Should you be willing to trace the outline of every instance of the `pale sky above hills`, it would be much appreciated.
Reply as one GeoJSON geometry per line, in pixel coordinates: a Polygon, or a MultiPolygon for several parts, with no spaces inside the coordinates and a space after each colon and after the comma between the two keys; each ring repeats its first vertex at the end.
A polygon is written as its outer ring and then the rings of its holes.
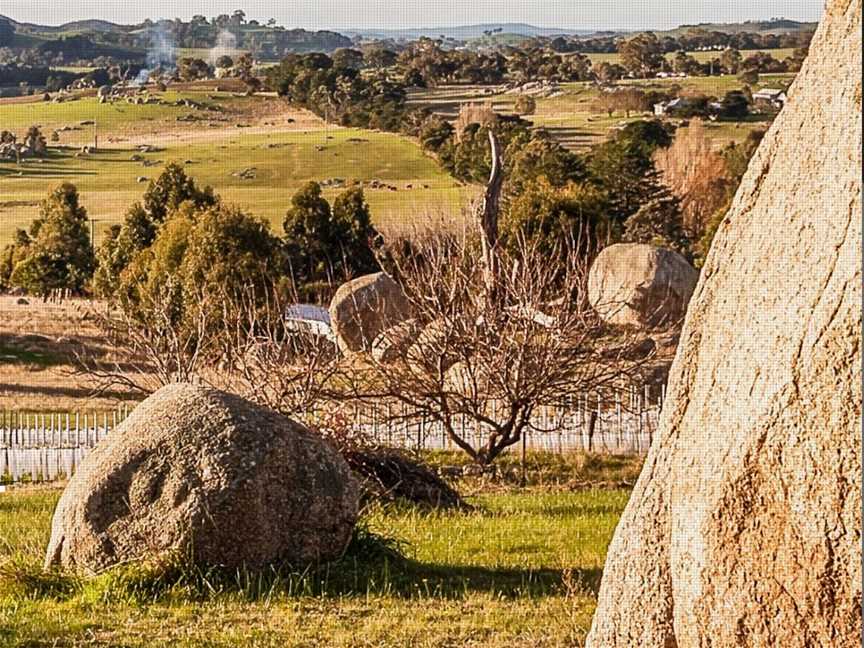
{"type": "Polygon", "coordinates": [[[473,0],[430,0],[413,2],[406,0],[148,0],[134,2],[127,0],[1,0],[0,12],[18,21],[45,24],[59,24],[74,20],[97,18],[122,23],[136,23],[148,18],[188,18],[195,14],[210,16],[242,8],[250,19],[265,21],[272,17],[287,27],[300,27],[317,29],[438,27],[483,23],[517,22],[570,29],[664,29],[697,22],[735,22],[783,17],[803,21],[816,21],[821,16],[824,0],[473,0]]]}

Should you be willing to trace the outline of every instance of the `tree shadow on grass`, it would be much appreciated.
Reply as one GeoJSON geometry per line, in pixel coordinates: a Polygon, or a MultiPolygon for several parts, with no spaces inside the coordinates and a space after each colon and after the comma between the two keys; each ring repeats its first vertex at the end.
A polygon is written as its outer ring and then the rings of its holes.
{"type": "Polygon", "coordinates": [[[43,179],[60,178],[72,176],[95,176],[98,172],[79,169],[77,170],[64,167],[53,167],[45,166],[37,167],[26,166],[20,167],[16,166],[14,167],[0,167],[0,177],[31,178],[43,179]]]}
{"type": "Polygon", "coordinates": [[[347,557],[339,561],[301,571],[277,567],[261,570],[241,570],[200,569],[192,567],[153,571],[146,566],[125,566],[108,571],[95,585],[99,597],[106,601],[135,601],[145,604],[180,598],[186,601],[206,602],[222,596],[239,597],[250,602],[271,598],[275,595],[332,599],[373,596],[380,596],[409,600],[461,600],[473,594],[486,594],[502,600],[535,599],[574,593],[596,597],[602,574],[600,568],[540,569],[492,568],[480,566],[462,566],[418,562],[410,559],[381,560],[370,563],[347,557]]]}
{"type": "Polygon", "coordinates": [[[444,564],[422,563],[407,559],[404,564],[395,566],[400,571],[393,579],[392,594],[410,598],[422,594],[443,598],[460,598],[469,592],[487,593],[506,598],[539,597],[560,594],[565,587],[565,577],[571,583],[579,583],[584,591],[597,594],[603,570],[598,568],[542,569],[492,568],[478,566],[457,566],[444,564]]]}
{"type": "MultiPolygon", "coordinates": [[[[34,396],[39,395],[56,398],[60,397],[85,400],[94,397],[94,390],[90,388],[65,386],[60,387],[40,385],[31,385],[9,384],[0,382],[0,393],[13,394],[20,394],[28,396],[34,396]]],[[[141,395],[130,391],[112,390],[105,390],[98,393],[99,398],[135,403],[141,399],[141,395]]]]}

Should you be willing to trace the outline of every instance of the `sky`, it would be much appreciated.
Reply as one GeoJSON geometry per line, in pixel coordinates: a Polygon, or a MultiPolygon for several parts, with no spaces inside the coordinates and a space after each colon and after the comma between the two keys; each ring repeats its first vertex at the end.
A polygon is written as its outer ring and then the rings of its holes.
{"type": "Polygon", "coordinates": [[[120,23],[138,23],[147,18],[188,18],[196,14],[212,16],[242,8],[249,18],[264,22],[271,17],[287,27],[318,29],[439,27],[482,23],[519,22],[570,29],[665,29],[700,22],[735,22],[783,17],[803,21],[814,21],[820,18],[824,0],[471,0],[139,0],[0,0],[0,13],[19,21],[55,25],[74,20],[97,18],[120,23]]]}

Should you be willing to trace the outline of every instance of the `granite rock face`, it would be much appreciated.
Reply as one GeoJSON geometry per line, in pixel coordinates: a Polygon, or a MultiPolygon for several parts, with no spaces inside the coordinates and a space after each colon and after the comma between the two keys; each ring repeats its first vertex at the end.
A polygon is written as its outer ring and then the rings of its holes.
{"type": "Polygon", "coordinates": [[[860,646],[861,636],[861,208],[861,0],[831,0],[791,97],[751,163],[729,215],[720,229],[689,307],[671,377],[659,433],[609,550],[596,614],[587,644],[591,648],[727,646],[803,647],[808,646],[860,646]]]}

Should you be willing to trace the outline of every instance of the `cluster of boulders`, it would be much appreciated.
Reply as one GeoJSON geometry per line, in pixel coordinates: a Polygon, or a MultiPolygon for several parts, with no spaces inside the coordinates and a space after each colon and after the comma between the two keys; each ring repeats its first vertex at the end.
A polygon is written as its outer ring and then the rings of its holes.
{"type": "MultiPolygon", "coordinates": [[[[658,367],[646,365],[644,379],[663,383],[677,344],[677,334],[700,274],[677,252],[642,244],[617,244],[609,247],[599,254],[590,271],[588,285],[590,303],[601,318],[612,326],[642,334],[641,344],[634,345],[634,353],[650,343],[650,350],[641,355],[658,355],[658,367]]],[[[330,324],[339,349],[344,354],[367,353],[378,363],[388,363],[414,355],[421,358],[426,351],[444,350],[447,345],[440,342],[445,328],[440,322],[422,323],[415,318],[408,299],[400,285],[386,273],[377,273],[349,281],[338,289],[330,305],[330,324]]],[[[458,357],[444,358],[455,389],[468,378],[459,374],[458,357]]],[[[533,315],[540,324],[551,326],[555,322],[546,322],[541,312],[533,315]]]]}
{"type": "Polygon", "coordinates": [[[389,364],[402,360],[414,364],[436,358],[454,389],[465,382],[464,371],[454,350],[447,340],[447,324],[438,320],[425,323],[417,319],[410,302],[403,289],[392,277],[383,272],[357,278],[341,286],[332,300],[329,311],[331,328],[339,351],[344,354],[368,354],[376,363],[389,364]]]}
{"type": "Polygon", "coordinates": [[[9,131],[4,131],[0,132],[0,161],[19,161],[26,158],[42,158],[47,152],[47,143],[39,128],[34,126],[27,130],[27,132],[23,139],[19,141],[18,137],[13,133],[9,131]]]}

